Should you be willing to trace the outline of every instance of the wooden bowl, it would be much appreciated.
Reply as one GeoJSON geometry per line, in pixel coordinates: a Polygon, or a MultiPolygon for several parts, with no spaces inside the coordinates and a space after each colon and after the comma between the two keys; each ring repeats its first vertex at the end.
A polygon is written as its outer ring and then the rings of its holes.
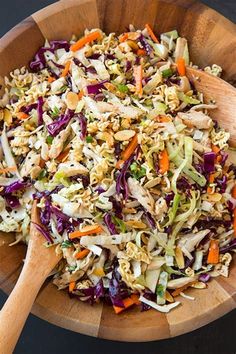
{"type": "MultiPolygon", "coordinates": [[[[81,35],[85,28],[101,27],[105,32],[123,32],[130,23],[141,29],[147,22],[153,27],[156,33],[177,29],[180,34],[189,40],[192,61],[202,67],[216,63],[224,67],[224,78],[232,83],[236,83],[236,26],[216,12],[201,4],[190,0],[63,0],[37,12],[23,21],[3,37],[0,41],[0,76],[6,75],[13,69],[26,65],[35,52],[44,42],[44,38],[53,39],[69,39],[73,33],[81,35]]],[[[236,265],[231,266],[230,278],[221,277],[211,281],[207,290],[190,290],[190,294],[197,299],[193,301],[181,299],[183,305],[175,309],[166,315],[152,310],[141,313],[137,307],[116,316],[111,307],[101,304],[93,306],[69,298],[67,292],[59,291],[49,280],[45,283],[36,300],[32,310],[34,314],[50,322],[62,327],[88,335],[115,340],[130,341],[147,341],[160,339],[178,335],[191,331],[216,319],[235,308],[236,294],[236,265]]],[[[12,289],[20,272],[25,252],[25,246],[21,244],[9,248],[8,243],[14,238],[10,235],[0,235],[0,288],[9,293],[12,289]]]]}

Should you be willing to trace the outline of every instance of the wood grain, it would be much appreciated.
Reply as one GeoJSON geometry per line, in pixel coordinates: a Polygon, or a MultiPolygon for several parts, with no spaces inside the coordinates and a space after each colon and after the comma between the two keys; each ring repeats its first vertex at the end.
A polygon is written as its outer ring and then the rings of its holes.
{"type": "MultiPolygon", "coordinates": [[[[27,64],[37,49],[44,43],[44,39],[68,39],[74,33],[80,36],[85,28],[101,27],[107,33],[112,31],[123,32],[131,22],[137,27],[143,27],[146,23],[150,23],[157,34],[174,29],[189,40],[191,57],[199,66],[209,65],[215,63],[222,65],[224,69],[224,77],[232,83],[236,83],[236,26],[219,14],[194,0],[62,0],[34,14],[18,25],[0,40],[0,76],[8,74],[10,70],[27,64]]],[[[236,266],[234,262],[229,278],[218,278],[209,283],[208,290],[191,290],[191,295],[195,296],[196,301],[181,300],[184,304],[167,315],[161,314],[153,310],[146,312],[140,313],[138,309],[133,309],[118,316],[114,314],[112,308],[101,304],[91,307],[74,299],[70,299],[66,292],[58,291],[49,280],[45,283],[38,296],[33,307],[32,312],[38,316],[57,325],[82,333],[109,339],[128,341],[145,341],[171,337],[195,329],[221,316],[235,307],[236,295],[236,266]]],[[[19,244],[9,249],[8,244],[12,236],[0,236],[0,287],[8,293],[12,290],[20,271],[25,252],[25,246],[19,244]]],[[[228,122],[228,115],[226,111],[222,111],[221,124],[227,127],[235,137],[235,122],[228,122]]],[[[228,100],[228,85],[225,84],[224,98],[228,100]]]]}

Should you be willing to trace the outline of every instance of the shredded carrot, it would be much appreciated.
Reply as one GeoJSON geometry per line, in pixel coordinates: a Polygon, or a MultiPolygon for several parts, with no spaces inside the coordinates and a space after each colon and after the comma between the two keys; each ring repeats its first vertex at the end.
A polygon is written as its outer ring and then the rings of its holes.
{"type": "Polygon", "coordinates": [[[163,174],[169,170],[169,157],[166,149],[164,149],[164,150],[160,152],[159,157],[159,163],[160,169],[160,173],[163,174]]]}
{"type": "Polygon", "coordinates": [[[51,83],[56,80],[55,79],[55,78],[51,76],[50,77],[49,76],[47,80],[50,84],[51,83]]]}
{"type": "MultiPolygon", "coordinates": [[[[215,174],[213,173],[211,173],[209,177],[209,184],[215,183],[214,182],[215,178],[215,174]]],[[[207,188],[207,193],[210,194],[213,192],[213,188],[209,186],[207,188]]]]}
{"type": "Polygon", "coordinates": [[[181,287],[174,290],[174,291],[170,294],[174,297],[178,296],[181,292],[185,290],[195,283],[194,280],[193,282],[189,282],[189,283],[181,287]]]}
{"type": "Polygon", "coordinates": [[[184,57],[183,59],[182,57],[178,59],[177,62],[177,69],[180,76],[185,76],[186,72],[186,69],[184,57]]]}
{"type": "Polygon", "coordinates": [[[61,77],[66,77],[70,69],[71,63],[71,61],[67,61],[63,70],[60,76],[61,77]]]}
{"type": "Polygon", "coordinates": [[[70,148],[65,149],[61,154],[60,152],[59,156],[55,159],[59,162],[62,162],[66,160],[69,154],[70,148]]]}
{"type": "Polygon", "coordinates": [[[77,282],[73,281],[69,283],[69,291],[70,293],[74,290],[76,283],[77,282]]]}
{"type": "Polygon", "coordinates": [[[211,146],[212,151],[217,154],[220,152],[220,148],[217,146],[213,144],[211,146]]]}
{"type": "Polygon", "coordinates": [[[100,31],[94,31],[85,36],[81,38],[75,43],[71,45],[70,50],[74,52],[82,48],[83,47],[88,43],[90,43],[94,41],[94,40],[101,39],[102,37],[102,35],[100,31]]]}
{"type": "Polygon", "coordinates": [[[146,24],[145,27],[146,28],[148,33],[151,38],[155,43],[159,43],[158,39],[157,38],[154,33],[149,24],[146,24]]]}
{"type": "Polygon", "coordinates": [[[121,313],[121,312],[135,304],[135,301],[130,297],[123,299],[123,301],[124,307],[113,306],[115,313],[117,314],[121,313]]]}
{"type": "Polygon", "coordinates": [[[18,119],[23,120],[28,118],[29,116],[29,115],[23,112],[18,112],[16,115],[18,119]]]}
{"type": "Polygon", "coordinates": [[[130,298],[133,300],[136,305],[140,305],[141,303],[141,301],[139,299],[139,295],[135,294],[131,294],[130,298]]]}
{"type": "Polygon", "coordinates": [[[18,169],[14,166],[10,166],[12,167],[8,167],[6,168],[0,169],[0,173],[3,173],[14,172],[18,169]]]}
{"type": "Polygon", "coordinates": [[[146,51],[143,49],[138,49],[136,53],[138,56],[145,56],[146,55],[146,51]]]}
{"type": "Polygon", "coordinates": [[[128,38],[128,33],[126,33],[122,34],[119,38],[119,41],[120,43],[125,42],[128,38]]]}
{"type": "Polygon", "coordinates": [[[99,233],[103,231],[102,227],[100,225],[96,224],[92,225],[90,225],[83,228],[84,229],[78,230],[73,232],[69,234],[70,239],[78,238],[84,236],[99,233]]]}
{"type": "Polygon", "coordinates": [[[78,98],[81,99],[82,99],[82,98],[84,95],[83,88],[78,94],[78,98]]]}
{"type": "Polygon", "coordinates": [[[217,240],[211,240],[210,243],[209,251],[207,261],[208,264],[217,264],[219,261],[219,245],[217,240]]]}
{"type": "Polygon", "coordinates": [[[85,249],[77,253],[75,257],[76,257],[77,261],[79,259],[83,259],[84,258],[88,255],[90,251],[87,249],[85,249]]]}
{"type": "Polygon", "coordinates": [[[133,154],[136,149],[138,145],[138,140],[137,135],[134,135],[134,136],[130,142],[127,147],[121,154],[121,159],[117,162],[116,167],[117,168],[119,169],[124,162],[129,159],[129,157],[133,154]]]}
{"type": "Polygon", "coordinates": [[[143,91],[142,84],[143,74],[142,65],[141,65],[134,67],[134,75],[136,87],[135,95],[136,93],[140,98],[142,95],[143,91]]]}
{"type": "Polygon", "coordinates": [[[172,119],[169,117],[164,115],[160,115],[161,116],[158,116],[157,120],[159,120],[157,121],[161,123],[172,122],[172,119]]]}

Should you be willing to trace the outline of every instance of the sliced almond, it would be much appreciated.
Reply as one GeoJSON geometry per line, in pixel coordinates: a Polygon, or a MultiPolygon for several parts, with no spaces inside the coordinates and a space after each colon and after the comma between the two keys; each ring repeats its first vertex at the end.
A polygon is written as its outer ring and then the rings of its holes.
{"type": "Polygon", "coordinates": [[[143,229],[147,228],[147,225],[141,221],[137,220],[128,220],[130,221],[126,221],[125,224],[130,227],[137,229],[143,229]]]}
{"type": "Polygon", "coordinates": [[[131,139],[136,133],[135,131],[131,130],[123,130],[121,131],[117,131],[119,132],[115,133],[114,138],[119,141],[126,141],[131,139]]]}
{"type": "Polygon", "coordinates": [[[183,254],[182,250],[178,247],[176,247],[175,252],[175,256],[176,262],[179,268],[182,269],[185,267],[185,263],[183,254]]]}
{"type": "Polygon", "coordinates": [[[129,46],[129,47],[135,51],[138,51],[136,50],[140,49],[137,43],[132,40],[127,40],[126,42],[129,46]]]}
{"type": "Polygon", "coordinates": [[[74,110],[75,110],[78,104],[79,100],[78,95],[76,93],[72,92],[68,92],[68,94],[66,96],[66,104],[69,109],[74,110]]]}
{"type": "Polygon", "coordinates": [[[203,282],[196,282],[192,284],[191,287],[199,289],[203,289],[207,287],[207,284],[203,282]]]}

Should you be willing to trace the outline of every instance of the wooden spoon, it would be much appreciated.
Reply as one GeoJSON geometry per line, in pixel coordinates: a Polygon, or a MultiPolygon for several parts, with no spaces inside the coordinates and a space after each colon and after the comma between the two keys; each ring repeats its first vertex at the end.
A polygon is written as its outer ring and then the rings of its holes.
{"type": "MultiPolygon", "coordinates": [[[[45,239],[39,231],[38,232],[33,223],[31,223],[30,236],[25,262],[19,278],[13,290],[7,300],[4,306],[0,312],[0,354],[8,354],[12,353],[31,309],[35,299],[43,283],[62,257],[55,253],[55,246],[49,247],[50,248],[44,247],[45,239]]],[[[31,215],[31,221],[40,225],[40,222],[36,202],[34,202],[31,215]]]]}
{"type": "Polygon", "coordinates": [[[219,126],[230,132],[230,139],[229,141],[231,146],[236,147],[236,89],[231,85],[225,81],[217,77],[200,70],[194,69],[187,66],[186,75],[190,81],[194,83],[195,88],[204,95],[204,102],[209,103],[216,102],[217,108],[209,111],[209,115],[218,122],[219,126]]]}

